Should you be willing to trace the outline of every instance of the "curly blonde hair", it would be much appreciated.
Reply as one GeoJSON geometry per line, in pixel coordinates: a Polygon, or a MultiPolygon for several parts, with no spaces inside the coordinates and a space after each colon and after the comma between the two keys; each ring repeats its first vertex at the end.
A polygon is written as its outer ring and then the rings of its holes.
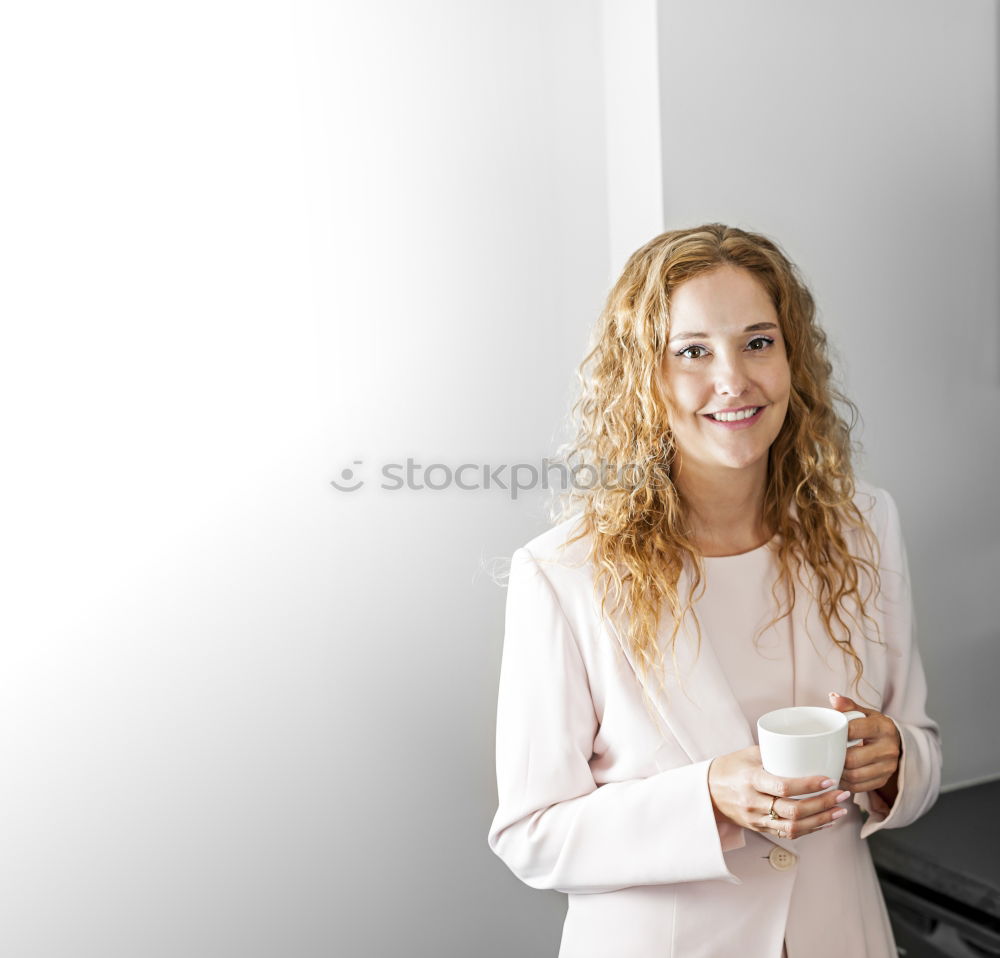
{"type": "Polygon", "coordinates": [[[656,638],[664,604],[673,618],[669,649],[676,668],[676,641],[682,621],[690,613],[703,576],[702,558],[692,539],[683,502],[670,477],[676,449],[658,373],[669,337],[671,294],[681,283],[726,264],[750,271],[768,293],[777,312],[790,366],[791,389],[786,419],[770,450],[762,520],[774,538],[779,575],[773,589],[777,612],[772,624],[791,614],[795,601],[795,579],[802,564],[812,570],[819,591],[815,598],[826,633],[853,662],[857,687],[864,668],[851,640],[851,624],[872,620],[867,604],[878,591],[877,540],[854,501],[851,430],[858,417],[856,407],[832,385],[826,337],[816,320],[814,299],[792,263],[775,243],[763,236],[717,223],[662,233],[634,252],[611,291],[578,374],[583,393],[571,409],[577,436],[560,452],[575,471],[588,466],[594,475],[630,475],[629,482],[595,482],[588,488],[570,487],[555,505],[554,520],[580,514],[580,530],[567,544],[589,535],[602,614],[610,603],[628,608],[626,640],[643,673],[656,672],[662,689],[663,653],[656,638]],[[852,555],[844,532],[859,529],[867,556],[852,555]],[[691,591],[682,599],[678,586],[685,563],[691,570],[691,591]],[[838,403],[851,413],[850,426],[837,411],[838,403]]]}

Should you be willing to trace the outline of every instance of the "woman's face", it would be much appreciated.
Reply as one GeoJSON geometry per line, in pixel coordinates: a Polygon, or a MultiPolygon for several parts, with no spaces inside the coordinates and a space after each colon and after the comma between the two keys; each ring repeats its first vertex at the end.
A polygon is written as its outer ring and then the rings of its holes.
{"type": "Polygon", "coordinates": [[[768,450],[779,433],[786,416],[790,389],[790,369],[776,311],[766,290],[748,270],[726,265],[689,279],[674,290],[671,300],[670,336],[661,366],[661,379],[670,409],[670,420],[682,466],[691,466],[694,473],[754,470],[766,475],[768,450]]]}

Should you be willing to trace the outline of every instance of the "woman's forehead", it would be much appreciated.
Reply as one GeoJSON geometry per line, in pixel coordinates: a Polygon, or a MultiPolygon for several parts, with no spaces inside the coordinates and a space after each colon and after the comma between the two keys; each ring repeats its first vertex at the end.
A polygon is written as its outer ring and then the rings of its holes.
{"type": "Polygon", "coordinates": [[[740,268],[724,266],[691,278],[672,291],[669,304],[668,327],[672,338],[688,333],[706,335],[715,332],[743,332],[747,327],[760,323],[778,324],[778,316],[770,295],[762,283],[750,271],[740,268]]]}

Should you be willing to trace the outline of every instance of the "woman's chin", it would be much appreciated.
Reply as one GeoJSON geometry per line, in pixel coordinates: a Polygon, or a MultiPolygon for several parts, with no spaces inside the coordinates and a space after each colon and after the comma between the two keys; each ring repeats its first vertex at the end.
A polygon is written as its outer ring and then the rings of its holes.
{"type": "Polygon", "coordinates": [[[738,473],[746,471],[752,471],[766,466],[768,458],[768,449],[756,450],[739,453],[730,452],[718,456],[715,463],[719,468],[738,473]]]}

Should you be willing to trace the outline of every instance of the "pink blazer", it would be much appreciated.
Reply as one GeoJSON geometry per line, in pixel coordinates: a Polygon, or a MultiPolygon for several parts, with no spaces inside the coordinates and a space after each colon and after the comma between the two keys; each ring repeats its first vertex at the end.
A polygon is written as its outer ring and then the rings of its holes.
{"type": "Polygon", "coordinates": [[[803,589],[793,611],[796,704],[828,705],[827,692],[838,691],[893,718],[903,742],[898,795],[891,809],[870,793],[857,794],[839,824],[794,841],[716,823],[706,780],[712,758],[755,744],[753,735],[713,653],[711,635],[703,634],[700,655],[695,656],[693,635],[681,632],[677,646],[681,680],[668,676],[665,695],[652,679],[645,685],[653,707],[644,704],[640,674],[621,638],[621,620],[600,615],[585,539],[560,552],[576,521],[569,519],[518,549],[512,561],[498,702],[496,756],[499,804],[487,838],[491,848],[523,883],[569,895],[559,958],[780,958],[784,941],[790,958],[896,958],[891,929],[865,839],[879,829],[906,826],[932,807],[939,790],[941,757],[937,725],[925,715],[926,681],[912,633],[911,598],[905,551],[895,504],[886,492],[860,483],[856,502],[868,515],[881,544],[882,594],[874,611],[885,645],[854,638],[865,668],[860,695],[852,686],[853,668],[825,635],[814,603],[803,589]]]}

